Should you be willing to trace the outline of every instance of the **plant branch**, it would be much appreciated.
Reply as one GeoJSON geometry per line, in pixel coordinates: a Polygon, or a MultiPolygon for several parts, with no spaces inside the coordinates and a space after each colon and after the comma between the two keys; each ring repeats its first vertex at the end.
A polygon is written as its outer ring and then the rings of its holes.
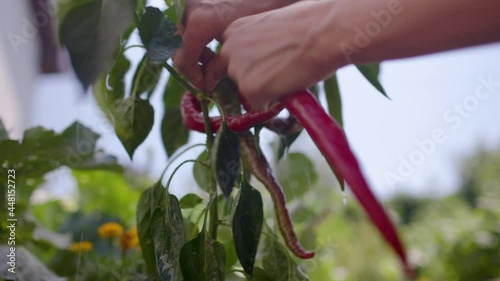
{"type": "Polygon", "coordinates": [[[194,94],[198,94],[201,92],[192,86],[171,66],[167,63],[165,63],[164,62],[163,67],[167,69],[172,76],[184,87],[189,91],[194,94]]]}

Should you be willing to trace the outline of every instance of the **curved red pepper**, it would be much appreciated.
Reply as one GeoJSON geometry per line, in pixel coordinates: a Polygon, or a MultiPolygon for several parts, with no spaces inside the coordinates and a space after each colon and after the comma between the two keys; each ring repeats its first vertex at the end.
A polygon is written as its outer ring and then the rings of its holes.
{"type": "Polygon", "coordinates": [[[273,201],[279,229],[284,239],[286,244],[291,251],[300,258],[307,259],[314,257],[314,252],[309,252],[302,247],[294,230],[292,221],[286,206],[286,196],[281,186],[275,177],[272,170],[263,154],[256,146],[251,134],[247,133],[245,134],[240,134],[241,154],[250,171],[258,180],[262,182],[269,192],[273,201]]]}
{"type": "Polygon", "coordinates": [[[349,146],[347,139],[343,131],[337,123],[324,111],[322,107],[313,95],[309,91],[305,90],[304,91],[285,97],[283,101],[286,107],[299,121],[304,127],[327,160],[332,169],[334,168],[349,185],[354,194],[382,235],[398,255],[407,272],[411,272],[411,268],[408,264],[404,248],[393,225],[387,215],[384,209],[373,194],[364,177],[357,161],[349,146]]]}
{"type": "MultiPolygon", "coordinates": [[[[272,107],[268,111],[254,112],[249,112],[245,114],[226,116],[227,125],[232,131],[239,132],[244,132],[255,126],[263,123],[278,115],[284,108],[284,105],[280,103],[272,107]]],[[[187,128],[200,132],[205,132],[203,116],[201,109],[201,105],[194,94],[188,92],[182,97],[181,104],[181,112],[183,123],[187,128]]],[[[210,120],[212,132],[217,132],[222,123],[222,117],[211,117],[210,120]]]]}

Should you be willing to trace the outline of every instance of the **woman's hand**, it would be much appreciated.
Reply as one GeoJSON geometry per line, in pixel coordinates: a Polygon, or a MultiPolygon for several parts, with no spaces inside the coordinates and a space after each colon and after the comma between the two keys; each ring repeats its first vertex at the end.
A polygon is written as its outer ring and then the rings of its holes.
{"type": "Polygon", "coordinates": [[[186,5],[185,16],[180,30],[183,36],[183,48],[178,50],[174,57],[175,66],[186,75],[189,80],[199,89],[205,91],[205,80],[204,75],[198,63],[199,61],[209,66],[214,56],[205,46],[214,39],[220,40],[222,33],[230,23],[239,18],[250,15],[282,7],[292,2],[289,0],[253,0],[249,1],[245,0],[187,0],[186,5]]]}
{"type": "Polygon", "coordinates": [[[207,69],[207,79],[213,83],[207,83],[207,89],[214,86],[213,82],[220,79],[226,69],[230,77],[237,83],[241,93],[246,96],[248,100],[255,109],[265,109],[270,102],[274,101],[289,93],[304,89],[315,84],[333,72],[336,67],[329,58],[335,46],[325,46],[324,37],[334,36],[330,33],[327,35],[323,34],[324,21],[329,17],[333,7],[328,1],[303,1],[298,3],[279,9],[239,19],[233,22],[223,34],[224,44],[217,65],[207,69]],[[219,77],[208,78],[218,73],[219,77]]]}

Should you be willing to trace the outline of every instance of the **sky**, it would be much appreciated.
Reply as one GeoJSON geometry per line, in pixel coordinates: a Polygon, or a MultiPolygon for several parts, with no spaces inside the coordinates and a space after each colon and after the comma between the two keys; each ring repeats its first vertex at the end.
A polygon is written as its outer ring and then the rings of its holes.
{"type": "MultiPolygon", "coordinates": [[[[479,147],[495,148],[500,146],[500,84],[500,43],[484,46],[395,61],[383,62],[381,69],[381,81],[391,99],[385,98],[372,87],[352,65],[338,70],[343,105],[345,128],[352,146],[370,183],[379,196],[386,197],[403,191],[418,195],[435,196],[445,195],[455,189],[460,178],[458,169],[461,158],[471,153],[479,147]]],[[[139,147],[132,163],[90,95],[83,96],[80,86],[72,73],[42,76],[37,82],[30,125],[41,125],[60,131],[77,119],[103,136],[99,143],[106,151],[119,157],[121,163],[149,173],[154,178],[158,178],[167,163],[161,142],[159,121],[155,126],[143,145],[139,147]]],[[[304,132],[290,150],[305,152],[313,158],[321,175],[330,175],[325,161],[304,132]]],[[[174,186],[183,186],[179,193],[191,191],[195,183],[190,176],[190,170],[187,166],[173,182],[174,186]]],[[[160,121],[162,116],[161,94],[166,78],[166,72],[152,100],[155,109],[155,120],[160,121]]],[[[189,143],[203,142],[204,138],[202,134],[192,133],[189,143]]],[[[141,50],[128,52],[131,59],[137,62],[141,56],[141,50]]],[[[275,138],[269,133],[263,136],[263,144],[269,143],[275,138]]],[[[197,157],[198,149],[186,157],[197,157]]]]}

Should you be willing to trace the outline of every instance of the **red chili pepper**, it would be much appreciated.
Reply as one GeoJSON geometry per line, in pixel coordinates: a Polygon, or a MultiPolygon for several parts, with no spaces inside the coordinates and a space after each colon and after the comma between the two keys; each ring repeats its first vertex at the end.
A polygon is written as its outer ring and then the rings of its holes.
{"type": "Polygon", "coordinates": [[[281,186],[275,177],[272,170],[263,154],[256,146],[251,134],[247,132],[247,133],[240,134],[241,154],[250,171],[257,179],[263,183],[270,193],[273,201],[276,215],[280,231],[284,239],[286,244],[291,251],[300,258],[307,259],[314,257],[314,252],[309,252],[302,247],[294,230],[293,224],[286,206],[286,197],[281,186]]]}
{"type": "Polygon", "coordinates": [[[304,127],[327,160],[331,168],[336,170],[340,175],[349,185],[352,191],[382,235],[398,255],[407,272],[412,272],[408,264],[404,248],[393,225],[387,215],[384,209],[373,194],[364,177],[357,161],[349,146],[347,139],[343,131],[337,123],[324,111],[322,107],[313,95],[308,90],[303,91],[286,97],[282,100],[290,113],[297,117],[299,121],[304,127]]]}
{"type": "MultiPolygon", "coordinates": [[[[246,131],[255,126],[263,123],[278,115],[284,108],[284,105],[280,103],[272,107],[268,111],[254,112],[249,112],[245,114],[226,116],[227,125],[232,130],[236,132],[241,132],[246,131]]],[[[203,116],[201,109],[201,105],[194,94],[188,92],[182,97],[181,104],[181,112],[183,123],[188,128],[200,132],[205,132],[203,116]]],[[[222,117],[211,117],[210,120],[213,132],[217,132],[222,124],[222,117]]]]}

